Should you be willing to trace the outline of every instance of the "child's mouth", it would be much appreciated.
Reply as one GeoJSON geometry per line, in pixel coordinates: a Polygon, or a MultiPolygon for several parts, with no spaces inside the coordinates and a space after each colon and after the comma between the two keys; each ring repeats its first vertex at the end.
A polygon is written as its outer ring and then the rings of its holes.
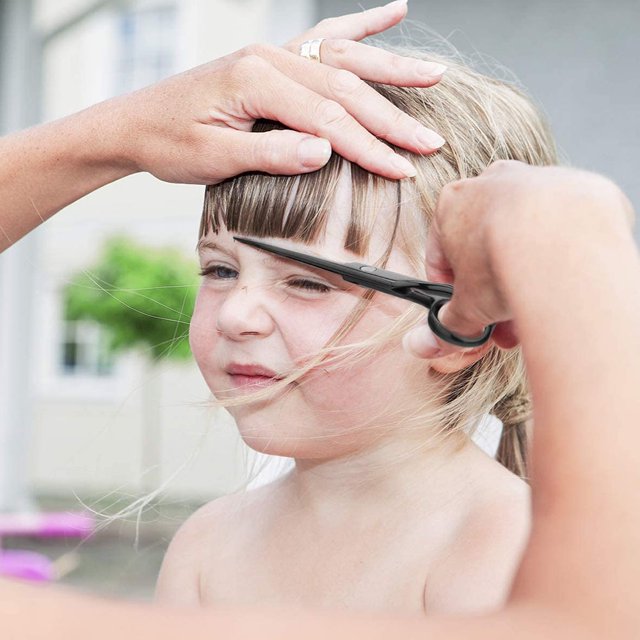
{"type": "Polygon", "coordinates": [[[232,363],[225,369],[230,378],[234,388],[251,388],[255,389],[267,387],[273,385],[281,379],[276,372],[260,364],[238,363],[232,363]]]}
{"type": "Polygon", "coordinates": [[[229,374],[234,387],[239,388],[253,387],[254,388],[262,388],[270,386],[279,381],[278,378],[259,375],[233,374],[229,374]]]}

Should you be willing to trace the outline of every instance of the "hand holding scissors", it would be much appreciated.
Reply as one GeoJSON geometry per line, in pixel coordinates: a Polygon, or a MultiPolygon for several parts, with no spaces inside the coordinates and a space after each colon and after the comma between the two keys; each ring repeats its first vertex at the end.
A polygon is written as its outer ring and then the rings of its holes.
{"type": "MultiPolygon", "coordinates": [[[[472,335],[488,322],[495,323],[492,339],[501,349],[511,349],[519,344],[520,338],[517,332],[512,300],[523,291],[509,290],[509,283],[513,280],[512,265],[526,255],[531,265],[526,276],[540,278],[541,247],[531,240],[533,231],[547,238],[547,242],[557,247],[569,246],[589,213],[588,207],[575,203],[604,200],[619,201],[629,224],[633,223],[633,210],[629,201],[613,183],[604,177],[570,168],[553,166],[541,167],[511,160],[496,162],[483,171],[479,176],[450,183],[442,189],[428,235],[426,249],[426,277],[441,282],[455,283],[456,296],[440,310],[439,317],[442,323],[459,333],[472,335]]],[[[405,347],[416,356],[430,358],[443,356],[455,350],[450,341],[441,342],[439,333],[419,325],[405,336],[405,347]]],[[[529,312],[542,314],[538,307],[529,312]]],[[[617,209],[612,208],[612,216],[617,215],[617,209]]]]}

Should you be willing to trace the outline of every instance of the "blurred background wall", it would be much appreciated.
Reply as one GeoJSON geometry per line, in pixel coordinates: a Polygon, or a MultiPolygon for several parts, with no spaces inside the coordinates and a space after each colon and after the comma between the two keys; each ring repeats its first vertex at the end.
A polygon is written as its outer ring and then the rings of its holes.
{"type": "MultiPolygon", "coordinates": [[[[409,27],[412,20],[447,38],[460,52],[474,60],[485,60],[484,68],[506,67],[526,88],[546,112],[565,158],[572,165],[600,172],[613,178],[631,198],[637,211],[640,206],[640,187],[638,153],[640,149],[640,74],[636,65],[640,55],[640,2],[633,0],[461,0],[440,1],[409,0],[409,27]]],[[[356,5],[342,0],[318,0],[319,15],[323,17],[342,12],[356,5]]],[[[360,0],[357,5],[365,9],[377,5],[371,0],[360,0]]],[[[636,239],[640,241],[640,228],[635,228],[636,239]]],[[[401,40],[403,35],[399,34],[393,40],[401,40]]],[[[496,68],[501,78],[505,73],[496,68]]]]}
{"type": "MultiPolygon", "coordinates": [[[[101,359],[102,330],[88,323],[65,323],[60,294],[74,271],[87,268],[98,254],[104,239],[120,231],[153,246],[175,245],[193,259],[203,191],[202,187],[167,185],[145,175],[136,175],[104,188],[72,206],[0,256],[0,449],[28,452],[23,460],[17,452],[5,466],[13,474],[0,483],[0,510],[24,508],[32,494],[102,495],[113,491],[135,496],[149,489],[141,424],[145,390],[151,388],[159,403],[157,431],[159,451],[153,477],[163,482],[184,466],[166,489],[172,499],[203,500],[234,489],[244,476],[243,449],[226,414],[206,407],[208,392],[193,363],[162,365],[151,375],[137,352],[121,356],[105,367],[101,359]]],[[[375,3],[332,0],[0,0],[0,110],[2,133],[57,118],[114,95],[126,92],[257,41],[282,42],[324,17],[356,11],[375,3]]],[[[636,62],[640,57],[640,4],[635,0],[540,0],[534,3],[517,0],[426,2],[410,1],[409,17],[450,40],[462,53],[505,65],[529,89],[548,115],[565,157],[573,164],[606,173],[623,186],[638,208],[640,199],[636,155],[640,145],[640,128],[636,122],[640,95],[636,62]]],[[[394,30],[396,40],[412,28],[394,30]]]]}
{"type": "MultiPolygon", "coordinates": [[[[103,331],[87,322],[65,323],[61,294],[71,275],[95,262],[105,238],[121,232],[152,246],[176,246],[197,265],[194,252],[204,188],[163,184],[147,175],[136,175],[96,192],[71,207],[0,256],[0,389],[0,450],[5,452],[6,463],[0,466],[0,512],[29,508],[31,494],[72,494],[98,496],[113,492],[131,496],[142,494],[186,466],[167,488],[170,498],[203,500],[234,489],[245,475],[241,443],[225,413],[206,407],[209,393],[193,363],[161,365],[150,375],[142,353],[128,353],[105,366],[102,357],[103,331]],[[150,387],[159,404],[157,438],[161,445],[155,469],[150,470],[141,427],[145,395],[150,387]]],[[[127,92],[258,41],[280,42],[309,26],[316,12],[310,2],[197,0],[92,1],[88,0],[2,0],[0,6],[3,134],[37,122],[53,120],[115,95],[127,92]]]]}

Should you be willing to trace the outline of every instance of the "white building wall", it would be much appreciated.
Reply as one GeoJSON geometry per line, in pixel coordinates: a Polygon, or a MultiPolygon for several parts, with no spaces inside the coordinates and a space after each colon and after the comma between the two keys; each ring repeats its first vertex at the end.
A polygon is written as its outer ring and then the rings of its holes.
{"type": "MultiPolygon", "coordinates": [[[[121,230],[145,242],[158,245],[174,244],[193,256],[203,196],[203,187],[164,184],[147,175],[136,175],[107,186],[74,204],[45,225],[36,267],[38,273],[34,314],[36,318],[34,373],[36,379],[35,430],[31,464],[32,485],[39,491],[74,491],[81,495],[106,493],[113,490],[136,493],[149,489],[144,476],[141,426],[143,392],[150,383],[159,387],[160,418],[159,437],[162,443],[162,481],[186,463],[186,467],[166,489],[174,497],[204,498],[234,490],[243,477],[243,447],[230,420],[217,410],[205,407],[209,393],[194,364],[162,365],[154,382],[136,355],[120,359],[116,377],[107,380],[65,379],[56,372],[59,331],[60,290],[73,272],[92,263],[104,238],[121,230]]],[[[256,40],[280,42],[309,26],[314,3],[308,1],[262,0],[178,0],[176,22],[176,71],[222,56],[256,40]]],[[[112,11],[104,10],[48,43],[45,55],[43,96],[44,120],[57,118],[109,97],[114,89],[114,61],[117,57],[117,32],[112,11]]],[[[80,0],[40,0],[37,23],[44,31],[58,25],[83,4],[80,0]]]]}

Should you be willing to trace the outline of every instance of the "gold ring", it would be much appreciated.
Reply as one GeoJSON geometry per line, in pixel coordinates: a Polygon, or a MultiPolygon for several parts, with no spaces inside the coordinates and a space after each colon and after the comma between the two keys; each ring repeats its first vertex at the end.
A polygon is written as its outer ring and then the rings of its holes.
{"type": "Polygon", "coordinates": [[[326,38],[319,38],[305,41],[300,45],[299,52],[300,55],[305,58],[317,62],[321,62],[320,54],[320,50],[321,44],[326,38]]]}

